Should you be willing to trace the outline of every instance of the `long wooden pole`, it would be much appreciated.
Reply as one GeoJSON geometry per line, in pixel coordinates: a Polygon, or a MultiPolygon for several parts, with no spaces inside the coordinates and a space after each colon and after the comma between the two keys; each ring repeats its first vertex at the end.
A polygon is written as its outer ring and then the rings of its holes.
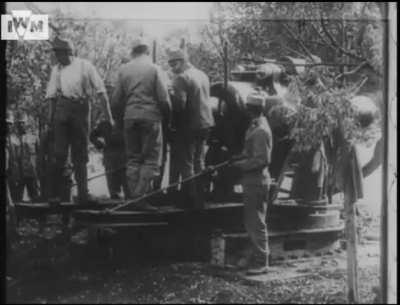
{"type": "Polygon", "coordinates": [[[227,41],[224,41],[223,47],[224,61],[224,86],[225,90],[227,88],[228,78],[228,48],[227,41]]]}
{"type": "Polygon", "coordinates": [[[388,75],[389,71],[389,50],[388,46],[389,44],[388,33],[389,29],[388,18],[388,4],[386,1],[383,5],[382,15],[383,29],[383,65],[384,69],[383,92],[383,146],[384,144],[383,151],[384,151],[382,169],[382,187],[381,218],[381,238],[380,269],[381,303],[385,304],[387,303],[388,271],[387,257],[388,253],[388,198],[388,171],[389,173],[388,154],[389,150],[388,131],[389,115],[388,111],[389,99],[389,86],[388,84],[390,80],[388,75]]]}
{"type": "MultiPolygon", "coordinates": [[[[352,201],[349,195],[352,191],[348,189],[345,189],[344,194],[344,203],[345,211],[346,215],[345,228],[347,243],[346,245],[347,249],[347,288],[348,304],[359,304],[358,277],[357,249],[357,236],[356,223],[355,202],[352,201]]],[[[345,188],[350,188],[353,186],[345,186],[345,188]]]]}
{"type": "Polygon", "coordinates": [[[388,250],[387,257],[387,287],[386,291],[387,295],[386,300],[388,304],[395,304],[397,301],[397,188],[396,184],[397,180],[397,136],[397,113],[396,109],[397,95],[397,3],[393,2],[388,4],[388,52],[389,56],[388,71],[388,117],[390,114],[390,120],[388,120],[388,138],[390,139],[388,149],[388,159],[391,171],[388,175],[388,182],[389,184],[386,189],[388,194],[388,205],[387,232],[388,230],[387,241],[388,250]]]}

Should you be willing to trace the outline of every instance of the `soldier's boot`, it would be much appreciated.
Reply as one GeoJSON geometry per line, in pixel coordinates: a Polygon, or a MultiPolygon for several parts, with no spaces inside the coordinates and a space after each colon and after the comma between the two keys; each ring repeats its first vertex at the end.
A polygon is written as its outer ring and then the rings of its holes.
{"type": "Polygon", "coordinates": [[[56,164],[54,164],[52,169],[50,172],[50,176],[48,180],[48,193],[49,197],[48,202],[52,205],[56,205],[61,203],[61,194],[62,186],[64,182],[62,178],[63,171],[63,167],[56,164]]]}
{"type": "MultiPolygon", "coordinates": [[[[139,180],[134,190],[133,195],[134,199],[135,197],[137,198],[144,195],[151,190],[151,185],[153,174],[151,170],[146,168],[142,168],[140,171],[140,175],[139,180]]],[[[154,212],[158,211],[158,208],[152,205],[146,200],[141,200],[134,205],[135,209],[150,211],[154,212]]]]}
{"type": "Polygon", "coordinates": [[[269,269],[269,257],[268,253],[264,255],[255,255],[254,260],[254,265],[246,271],[246,274],[249,275],[259,275],[268,273],[269,269]]]}
{"type": "Polygon", "coordinates": [[[62,201],[69,202],[71,201],[71,190],[73,183],[73,182],[70,176],[63,175],[63,182],[61,196],[62,201]]]}

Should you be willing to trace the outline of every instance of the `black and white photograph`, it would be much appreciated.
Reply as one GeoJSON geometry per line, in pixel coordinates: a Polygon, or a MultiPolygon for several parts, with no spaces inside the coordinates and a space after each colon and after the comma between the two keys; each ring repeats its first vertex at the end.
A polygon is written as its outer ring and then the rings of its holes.
{"type": "Polygon", "coordinates": [[[3,203],[3,304],[224,304],[397,304],[397,2],[6,2],[1,4],[2,89],[3,203]]]}

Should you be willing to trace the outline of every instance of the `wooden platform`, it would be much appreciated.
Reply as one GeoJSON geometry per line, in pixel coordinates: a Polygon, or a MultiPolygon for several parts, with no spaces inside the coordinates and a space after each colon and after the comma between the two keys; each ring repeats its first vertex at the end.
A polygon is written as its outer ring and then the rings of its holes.
{"type": "MultiPolygon", "coordinates": [[[[230,232],[243,232],[243,203],[207,203],[204,210],[189,210],[177,208],[173,206],[160,206],[157,212],[138,210],[132,205],[110,213],[103,212],[108,208],[121,204],[123,200],[103,200],[89,205],[81,205],[65,202],[58,205],[50,205],[46,203],[16,203],[16,211],[19,218],[41,218],[51,214],[61,214],[66,219],[73,217],[77,224],[84,226],[111,227],[143,227],[164,225],[184,227],[189,226],[196,226],[213,230],[226,230],[230,232]]],[[[333,227],[338,225],[340,205],[336,204],[324,205],[314,205],[300,204],[292,200],[279,202],[281,204],[271,204],[268,208],[267,222],[270,228],[277,230],[321,229],[328,226],[333,227]]]]}

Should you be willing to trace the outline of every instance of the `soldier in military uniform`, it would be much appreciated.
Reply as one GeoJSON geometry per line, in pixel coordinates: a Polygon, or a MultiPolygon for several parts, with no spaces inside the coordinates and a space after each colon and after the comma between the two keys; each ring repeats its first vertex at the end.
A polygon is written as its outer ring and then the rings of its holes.
{"type": "Polygon", "coordinates": [[[242,179],[244,207],[244,222],[246,230],[252,242],[254,250],[254,268],[248,269],[248,274],[259,274],[267,272],[269,263],[268,259],[269,253],[267,229],[266,223],[267,201],[270,182],[270,177],[268,169],[271,159],[272,143],[272,133],[269,125],[263,113],[265,97],[259,93],[256,92],[248,95],[246,107],[251,118],[251,122],[245,136],[245,143],[242,155],[236,156],[233,165],[242,171],[242,179]]]}
{"type": "MultiPolygon", "coordinates": [[[[119,69],[116,83],[112,99],[112,108],[120,108],[123,104],[124,114],[124,135],[127,163],[127,175],[129,191],[131,197],[136,198],[150,191],[155,178],[160,175],[160,169],[162,154],[162,124],[163,118],[168,118],[170,110],[170,101],[168,93],[166,77],[158,66],[153,63],[149,55],[149,44],[144,38],[140,38],[133,41],[132,52],[132,60],[125,64],[119,69]]],[[[156,210],[157,208],[144,201],[137,204],[136,207],[148,210],[156,210]]]]}
{"type": "Polygon", "coordinates": [[[11,195],[14,202],[22,202],[25,188],[26,187],[29,198],[32,202],[36,202],[39,196],[38,189],[38,184],[36,164],[37,144],[37,138],[31,133],[27,133],[26,126],[27,118],[25,114],[23,117],[15,122],[10,134],[9,135],[9,141],[8,145],[9,153],[9,183],[11,195]]]}
{"type": "MultiPolygon", "coordinates": [[[[37,165],[38,175],[40,182],[40,200],[45,202],[48,201],[51,195],[51,190],[53,177],[51,175],[52,170],[55,164],[53,138],[54,136],[53,131],[47,128],[43,133],[40,139],[38,151],[38,160],[37,165]]],[[[73,183],[72,176],[73,168],[69,157],[68,160],[64,166],[62,174],[62,180],[63,182],[60,187],[60,192],[61,201],[65,202],[69,202],[71,199],[71,188],[73,183]]]]}
{"type": "Polygon", "coordinates": [[[87,203],[90,198],[88,191],[87,173],[88,151],[87,147],[88,135],[89,100],[90,93],[94,89],[103,107],[104,115],[111,125],[114,125],[103,80],[100,77],[94,66],[87,60],[78,58],[73,56],[73,48],[71,42],[57,38],[53,41],[53,50],[58,63],[53,67],[47,89],[46,98],[50,100],[49,122],[51,122],[54,134],[54,142],[55,164],[52,171],[54,185],[49,189],[53,190],[52,198],[48,201],[52,203],[57,203],[61,200],[60,196],[62,191],[61,187],[63,182],[63,173],[68,156],[69,149],[71,149],[71,159],[73,166],[75,179],[77,183],[78,198],[78,202],[82,204],[87,203]]]}
{"type": "MultiPolygon", "coordinates": [[[[179,174],[184,179],[197,173],[204,169],[206,141],[209,133],[209,129],[215,124],[211,108],[209,101],[210,97],[210,85],[208,77],[204,72],[196,68],[189,63],[187,54],[184,49],[169,50],[169,64],[173,73],[175,74],[172,85],[172,92],[174,104],[173,109],[176,116],[175,131],[171,139],[171,173],[170,182],[175,182],[179,180],[179,174]]],[[[204,201],[201,199],[203,186],[200,180],[199,182],[192,181],[183,186],[190,198],[188,201],[193,203],[194,208],[202,208],[204,201]]]]}

